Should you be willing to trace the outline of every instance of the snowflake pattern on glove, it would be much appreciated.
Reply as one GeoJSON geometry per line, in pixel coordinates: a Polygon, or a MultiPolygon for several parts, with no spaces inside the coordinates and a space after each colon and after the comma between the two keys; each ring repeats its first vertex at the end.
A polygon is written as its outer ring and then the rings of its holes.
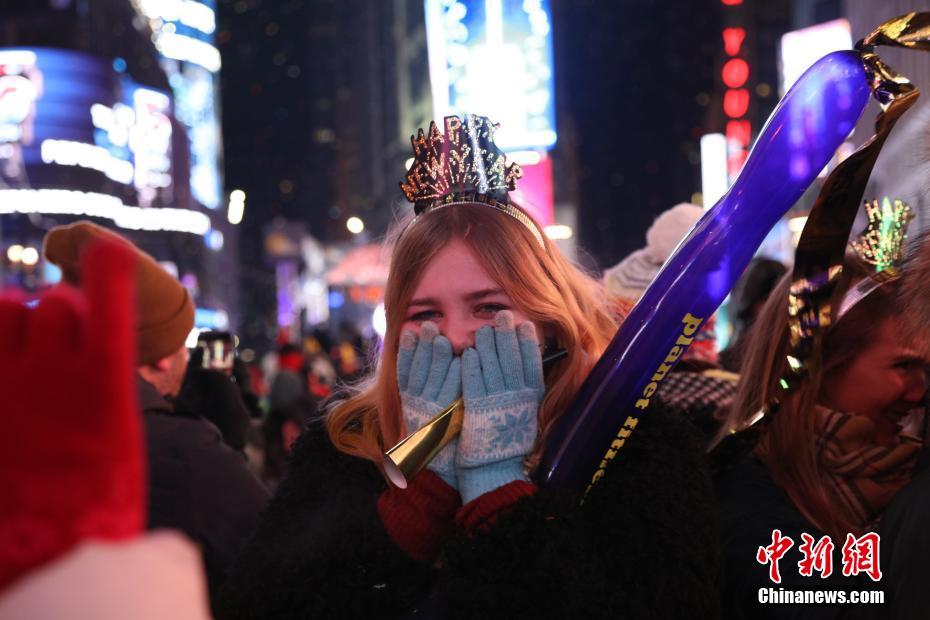
{"type": "Polygon", "coordinates": [[[492,428],[492,438],[489,445],[491,451],[503,454],[508,452],[512,448],[518,446],[522,448],[527,445],[531,446],[535,439],[535,431],[531,433],[531,429],[535,429],[536,425],[528,423],[536,413],[535,408],[524,407],[522,411],[514,413],[503,413],[498,415],[490,416],[488,420],[489,424],[492,428]]]}
{"type": "Polygon", "coordinates": [[[467,349],[462,356],[462,386],[465,414],[455,460],[456,474],[463,503],[467,503],[486,493],[516,480],[527,480],[522,461],[531,451],[538,433],[538,412],[545,390],[540,349],[534,325],[528,321],[515,328],[513,314],[507,310],[496,314],[494,328],[485,325],[475,333],[475,347],[467,349]]]}

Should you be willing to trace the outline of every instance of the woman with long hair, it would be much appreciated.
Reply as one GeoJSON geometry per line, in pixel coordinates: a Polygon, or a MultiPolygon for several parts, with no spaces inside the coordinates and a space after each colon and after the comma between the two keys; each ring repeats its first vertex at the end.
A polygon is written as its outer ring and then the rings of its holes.
{"type": "Polygon", "coordinates": [[[418,329],[428,317],[449,340],[458,356],[471,344],[472,334],[483,325],[492,325],[493,316],[501,310],[517,311],[553,344],[557,343],[568,352],[548,378],[545,398],[539,407],[540,435],[532,455],[537,459],[541,441],[559,413],[565,409],[616,330],[597,283],[570,264],[548,239],[540,246],[522,223],[511,217],[501,217],[488,208],[477,204],[445,208],[417,223],[395,248],[385,296],[387,325],[379,370],[370,383],[352,398],[340,404],[328,417],[326,427],[336,447],[344,452],[380,463],[385,449],[413,430],[402,427],[401,397],[396,376],[398,349],[403,328],[418,329]],[[450,290],[464,279],[477,276],[476,269],[484,270],[483,281],[469,286],[465,294],[494,288],[501,290],[476,300],[482,307],[461,328],[462,333],[450,333],[442,328],[454,321],[426,303],[411,307],[414,296],[432,298],[433,290],[418,296],[414,284],[424,282],[438,290],[450,290]],[[434,259],[443,252],[464,258],[469,263],[456,273],[444,272],[442,264],[437,269],[434,259]]]}
{"type": "Polygon", "coordinates": [[[797,387],[788,393],[780,386],[789,368],[788,294],[792,276],[786,275],[774,290],[755,322],[743,363],[740,385],[725,428],[739,428],[765,406],[773,410],[750,455],[717,476],[726,576],[725,602],[732,617],[776,612],[777,606],[757,606],[759,587],[813,586],[823,582],[816,572],[810,581],[797,569],[805,533],[817,541],[828,535],[833,544],[833,580],[842,579],[842,550],[850,535],[856,540],[874,529],[888,503],[912,477],[923,440],[923,405],[927,359],[914,340],[905,338],[901,332],[900,279],[871,279],[868,266],[850,254],[832,296],[833,324],[824,331],[820,358],[797,387]],[[771,582],[770,566],[761,549],[772,545],[774,530],[793,541],[794,550],[781,561],[780,584],[771,582]]]}
{"type": "MultiPolygon", "coordinates": [[[[530,481],[544,444],[616,330],[600,285],[565,259],[531,216],[480,182],[481,191],[451,192],[398,228],[385,295],[387,327],[375,373],[326,414],[323,424],[308,430],[295,445],[288,472],[259,529],[227,583],[219,617],[403,617],[412,614],[443,617],[494,614],[543,616],[694,613],[705,618],[716,610],[714,533],[709,484],[693,429],[656,411],[641,423],[637,438],[581,503],[581,493],[540,488],[530,481]],[[383,468],[384,452],[461,396],[465,406],[461,433],[402,489],[388,482],[383,468]],[[545,369],[542,358],[564,348],[566,355],[545,369]]],[[[460,126],[446,118],[447,141],[485,132],[487,119],[468,117],[472,131],[452,134],[460,126]]],[[[512,172],[486,155],[481,169],[512,172]]],[[[415,150],[422,159],[425,140],[422,131],[415,150]]],[[[433,126],[429,140],[444,139],[433,126]]],[[[416,184],[411,171],[405,191],[416,184]]],[[[431,182],[428,187],[456,185],[431,182]]]]}

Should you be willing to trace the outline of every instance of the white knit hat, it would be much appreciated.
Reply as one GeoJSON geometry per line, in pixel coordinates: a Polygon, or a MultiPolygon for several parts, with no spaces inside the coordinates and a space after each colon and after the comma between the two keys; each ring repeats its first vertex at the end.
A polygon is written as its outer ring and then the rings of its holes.
{"type": "Polygon", "coordinates": [[[660,214],[646,233],[647,247],[634,251],[615,266],[604,272],[604,284],[609,293],[615,296],[635,301],[640,297],[655,277],[664,263],[704,213],[701,207],[688,203],[681,203],[660,214]]]}

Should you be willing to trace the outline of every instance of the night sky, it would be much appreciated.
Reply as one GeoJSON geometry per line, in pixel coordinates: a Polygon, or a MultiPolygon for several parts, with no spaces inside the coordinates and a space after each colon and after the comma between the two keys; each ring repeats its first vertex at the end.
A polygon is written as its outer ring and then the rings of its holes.
{"type": "MultiPolygon", "coordinates": [[[[645,231],[659,213],[700,191],[699,137],[719,120],[712,111],[720,106],[716,76],[722,56],[720,0],[552,0],[559,141],[554,151],[556,202],[572,201],[578,205],[578,243],[586,252],[580,259],[591,270],[609,267],[645,243],[645,231]]],[[[339,189],[340,171],[333,166],[341,135],[321,135],[321,127],[340,127],[337,116],[368,109],[348,81],[353,55],[367,52],[357,47],[357,21],[377,3],[360,0],[220,0],[218,44],[223,55],[222,98],[227,188],[243,188],[248,196],[246,218],[243,223],[243,288],[257,308],[273,306],[274,279],[262,251],[262,235],[276,217],[300,221],[326,242],[346,239],[339,189]]],[[[775,0],[760,9],[759,45],[773,46],[767,27],[785,31],[789,0],[775,0]]],[[[774,49],[760,49],[759,80],[774,80],[774,49]]],[[[759,114],[766,114],[777,99],[773,96],[758,99],[759,114]]],[[[399,181],[404,154],[397,153],[399,181]]],[[[408,4],[422,11],[420,0],[408,4]]]]}
{"type": "Polygon", "coordinates": [[[578,166],[580,243],[603,269],[645,244],[645,232],[657,214],[678,203],[690,201],[692,193],[700,190],[699,138],[704,131],[705,107],[713,90],[720,27],[716,1],[696,0],[602,2],[583,0],[554,3],[554,29],[561,118],[563,126],[571,123],[578,166]]]}
{"type": "Polygon", "coordinates": [[[311,61],[306,44],[306,34],[311,25],[310,3],[298,0],[267,3],[245,0],[223,1],[218,4],[219,26],[216,40],[223,57],[224,66],[221,76],[222,113],[226,187],[243,189],[247,196],[246,214],[241,226],[242,236],[240,240],[243,325],[242,334],[245,342],[260,346],[272,338],[274,329],[275,283],[272,264],[266,259],[263,248],[264,231],[277,218],[299,216],[304,192],[299,180],[306,163],[310,131],[310,116],[307,111],[312,72],[307,69],[311,61]]]}
{"type": "MultiPolygon", "coordinates": [[[[703,131],[704,111],[698,95],[714,89],[714,62],[719,50],[718,2],[707,0],[612,2],[554,0],[553,13],[558,115],[561,133],[571,134],[570,144],[559,143],[554,156],[565,158],[564,150],[572,147],[577,163],[581,202],[579,217],[581,241],[601,264],[611,264],[636,247],[654,215],[699,191],[698,139],[703,131]]],[[[223,114],[227,187],[242,187],[250,198],[251,225],[276,217],[303,218],[324,216],[318,203],[321,189],[300,186],[319,146],[313,139],[316,118],[329,112],[311,107],[317,82],[332,82],[330,65],[343,51],[314,45],[322,29],[340,26],[338,3],[328,0],[226,0],[221,3],[218,42],[224,55],[223,114]]],[[[333,46],[348,38],[331,32],[333,46]]]]}

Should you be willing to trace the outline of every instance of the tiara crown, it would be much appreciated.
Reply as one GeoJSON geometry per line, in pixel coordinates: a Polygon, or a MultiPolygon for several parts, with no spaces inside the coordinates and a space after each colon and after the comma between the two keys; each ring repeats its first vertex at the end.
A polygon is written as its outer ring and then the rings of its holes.
{"type": "Polygon", "coordinates": [[[877,199],[863,202],[868,219],[867,226],[857,238],[850,242],[851,248],[867,263],[874,266],[878,272],[895,266],[902,260],[904,244],[907,238],[907,231],[914,214],[910,206],[895,198],[893,205],[886,196],[880,204],[877,199]]]}
{"type": "Polygon", "coordinates": [[[493,141],[496,126],[487,117],[468,114],[463,122],[458,116],[447,116],[444,120],[444,131],[440,132],[435,122],[431,122],[426,135],[421,128],[411,139],[414,155],[414,161],[400,186],[408,200],[414,203],[415,214],[419,215],[433,207],[456,202],[480,202],[493,206],[509,204],[508,192],[516,188],[516,180],[523,176],[521,168],[515,163],[507,164],[505,155],[493,141]]]}

